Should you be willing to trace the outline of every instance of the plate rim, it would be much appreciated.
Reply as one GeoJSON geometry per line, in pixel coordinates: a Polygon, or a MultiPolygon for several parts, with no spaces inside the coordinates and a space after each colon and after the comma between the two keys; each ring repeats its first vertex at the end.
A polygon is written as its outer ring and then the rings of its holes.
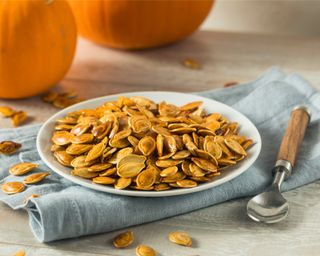
{"type": "Polygon", "coordinates": [[[175,196],[199,192],[205,190],[221,185],[241,175],[251,167],[260,155],[262,144],[261,136],[255,124],[246,116],[237,110],[226,104],[216,100],[195,94],[170,91],[139,91],[135,92],[125,92],[98,97],[86,100],[70,106],[59,111],[48,118],[41,126],[38,132],[36,142],[36,147],[42,161],[54,172],[70,181],[76,185],[80,185],[94,190],[123,196],[146,197],[160,197],[175,196]],[[118,190],[111,187],[93,183],[89,183],[86,179],[79,177],[72,176],[59,169],[52,165],[50,159],[47,159],[45,152],[42,151],[41,140],[45,135],[47,126],[59,116],[64,113],[72,111],[77,108],[80,109],[80,106],[92,103],[101,100],[109,100],[112,98],[122,96],[138,96],[147,97],[142,94],[160,94],[167,94],[189,96],[193,96],[211,101],[231,110],[237,112],[238,115],[252,125],[252,127],[259,141],[255,141],[254,147],[257,147],[255,153],[250,160],[247,167],[240,168],[240,171],[231,172],[228,176],[207,183],[203,183],[199,186],[192,188],[184,188],[172,190],[160,191],[146,191],[124,190],[118,190]]]}

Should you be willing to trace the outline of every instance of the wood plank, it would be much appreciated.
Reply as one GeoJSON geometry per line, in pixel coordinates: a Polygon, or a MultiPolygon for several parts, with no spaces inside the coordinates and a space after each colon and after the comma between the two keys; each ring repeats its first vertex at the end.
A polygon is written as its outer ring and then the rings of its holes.
{"type": "Polygon", "coordinates": [[[56,249],[52,249],[48,247],[28,246],[28,249],[24,246],[13,244],[1,243],[0,241],[0,256],[4,256],[13,255],[17,252],[21,250],[25,250],[26,256],[38,255],[53,256],[62,256],[66,255],[71,256],[94,256],[96,255],[115,256],[117,255],[107,254],[105,253],[101,254],[89,253],[77,252],[67,251],[63,251],[56,249]]]}
{"type": "MultiPolygon", "coordinates": [[[[77,53],[73,65],[66,77],[55,89],[60,90],[75,90],[81,97],[86,99],[116,93],[149,90],[162,90],[188,92],[219,88],[225,83],[229,81],[247,82],[255,79],[272,66],[277,65],[289,72],[297,72],[312,82],[320,90],[320,78],[319,74],[320,64],[316,56],[320,45],[320,39],[316,38],[303,39],[299,38],[279,37],[245,34],[200,31],[189,38],[177,44],[152,50],[136,51],[120,51],[99,46],[83,39],[79,39],[77,53]],[[186,58],[196,58],[203,66],[202,70],[193,70],[185,68],[180,62],[186,58]]],[[[27,111],[31,116],[29,124],[42,122],[58,110],[53,107],[42,102],[38,96],[32,98],[14,101],[10,100],[0,100],[0,105],[7,105],[27,111]]],[[[0,127],[11,127],[10,120],[6,119],[0,119],[0,127]]]]}
{"type": "Polygon", "coordinates": [[[67,77],[85,80],[121,83],[127,83],[137,85],[155,85],[160,88],[169,85],[174,88],[191,91],[207,89],[217,87],[230,80],[236,80],[243,82],[254,79],[271,66],[277,65],[289,72],[298,72],[312,80],[319,81],[317,74],[320,65],[316,57],[320,44],[320,38],[299,38],[245,34],[229,33],[206,31],[199,31],[189,38],[179,43],[169,46],[156,49],[139,51],[120,51],[99,46],[83,39],[79,40],[78,49],[74,63],[67,77]],[[188,70],[180,64],[186,58],[196,58],[203,66],[203,70],[188,70]]]}
{"type": "Polygon", "coordinates": [[[320,181],[283,194],[289,200],[291,209],[290,216],[283,222],[272,225],[265,225],[253,222],[246,216],[245,209],[247,199],[235,200],[187,214],[131,228],[136,236],[136,241],[132,247],[124,250],[115,249],[111,244],[111,240],[119,231],[105,234],[89,236],[44,244],[39,244],[32,236],[27,223],[27,217],[24,211],[13,212],[9,209],[0,211],[0,219],[6,218],[6,223],[0,222],[0,242],[10,244],[16,244],[24,248],[35,247],[48,248],[65,251],[65,255],[74,256],[71,252],[119,255],[133,255],[135,246],[140,243],[144,243],[154,247],[164,256],[201,255],[222,255],[251,255],[256,256],[261,255],[265,256],[270,255],[316,255],[320,248],[319,240],[320,236],[320,224],[318,220],[318,214],[320,207],[318,200],[320,193],[320,181]],[[186,248],[170,243],[167,239],[167,233],[177,230],[187,231],[195,240],[194,248],[186,248]],[[268,248],[262,251],[258,248],[268,248]]]}

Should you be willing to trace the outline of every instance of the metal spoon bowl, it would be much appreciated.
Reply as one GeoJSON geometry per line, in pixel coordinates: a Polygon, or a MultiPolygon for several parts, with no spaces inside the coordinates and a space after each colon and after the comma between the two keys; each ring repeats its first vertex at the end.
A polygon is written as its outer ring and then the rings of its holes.
{"type": "Polygon", "coordinates": [[[256,221],[264,223],[275,223],[280,221],[284,219],[288,215],[289,209],[289,205],[285,198],[281,195],[280,188],[282,182],[285,176],[285,171],[281,171],[276,173],[274,180],[270,188],[266,191],[256,196],[249,201],[247,205],[247,213],[249,217],[256,221]]]}

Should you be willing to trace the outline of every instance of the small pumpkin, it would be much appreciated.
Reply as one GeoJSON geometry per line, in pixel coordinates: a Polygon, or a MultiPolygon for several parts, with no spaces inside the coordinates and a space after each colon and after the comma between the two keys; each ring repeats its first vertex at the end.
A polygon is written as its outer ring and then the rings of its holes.
{"type": "Polygon", "coordinates": [[[62,79],[68,70],[72,62],[75,51],[77,35],[76,25],[73,14],[68,3],[64,0],[38,0],[26,1],[2,0],[0,3],[0,98],[22,98],[32,96],[45,91],[62,79]]]}
{"type": "Polygon", "coordinates": [[[91,40],[97,43],[116,48],[135,49],[153,47],[169,44],[182,39],[186,37],[196,30],[206,17],[209,12],[214,1],[212,0],[161,0],[157,1],[135,0],[75,0],[69,0],[70,5],[74,13],[76,20],[79,32],[82,36],[91,40]]]}

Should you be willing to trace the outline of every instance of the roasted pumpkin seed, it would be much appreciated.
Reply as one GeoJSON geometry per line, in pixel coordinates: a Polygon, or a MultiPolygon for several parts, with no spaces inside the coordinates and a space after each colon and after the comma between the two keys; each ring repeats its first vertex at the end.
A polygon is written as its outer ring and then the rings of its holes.
{"type": "Polygon", "coordinates": [[[140,245],[136,247],[136,256],[156,256],[156,254],[157,254],[155,250],[149,246],[145,245],[140,245]]]}
{"type": "Polygon", "coordinates": [[[183,180],[177,181],[176,183],[179,187],[186,188],[190,188],[195,187],[197,186],[197,182],[196,182],[192,180],[185,179],[183,180]]]}
{"type": "Polygon", "coordinates": [[[147,169],[139,173],[136,179],[136,181],[137,187],[142,188],[144,189],[149,188],[155,183],[156,179],[156,175],[154,171],[150,169],[147,169]]]}
{"type": "Polygon", "coordinates": [[[156,143],[154,139],[150,136],[145,136],[139,141],[138,146],[139,150],[141,151],[143,155],[148,156],[152,154],[156,147],[156,143]]]}
{"type": "Polygon", "coordinates": [[[4,141],[0,142],[0,155],[1,153],[3,154],[10,155],[15,153],[20,149],[22,145],[19,143],[18,143],[11,141],[4,141]]]}
{"type": "MultiPolygon", "coordinates": [[[[92,149],[93,145],[89,144],[72,144],[66,148],[66,153],[70,154],[71,155],[80,155],[89,151],[92,149]]],[[[91,160],[86,160],[89,161],[91,160]]]]}
{"type": "Polygon", "coordinates": [[[1,187],[2,191],[7,194],[9,195],[18,193],[23,191],[25,187],[23,183],[21,182],[8,182],[4,183],[1,187]]]}
{"type": "Polygon", "coordinates": [[[4,117],[11,117],[16,113],[14,112],[17,112],[10,107],[4,106],[0,106],[0,114],[4,117]]]}
{"type": "Polygon", "coordinates": [[[110,177],[105,177],[102,176],[98,177],[94,177],[92,180],[94,183],[106,185],[114,184],[116,181],[115,179],[110,177]]]}
{"type": "Polygon", "coordinates": [[[133,154],[129,154],[121,159],[118,163],[117,166],[117,172],[120,177],[129,178],[136,177],[145,166],[146,157],[138,155],[133,154]]]}
{"type": "Polygon", "coordinates": [[[86,157],[85,162],[89,162],[98,158],[102,155],[107,145],[106,144],[108,140],[106,136],[101,142],[97,144],[92,147],[91,148],[88,153],[86,157]]]}
{"type": "Polygon", "coordinates": [[[243,148],[236,140],[230,139],[225,139],[225,144],[233,151],[241,155],[242,155],[246,156],[247,154],[245,150],[243,148]]]}
{"type": "Polygon", "coordinates": [[[26,112],[24,111],[19,111],[15,112],[11,117],[11,120],[14,127],[15,127],[19,126],[25,122],[26,122],[26,121],[28,117],[26,112]]]}
{"type": "Polygon", "coordinates": [[[124,178],[122,177],[118,179],[114,185],[114,187],[117,189],[121,189],[119,190],[123,189],[128,188],[126,187],[130,186],[131,182],[132,182],[131,178],[124,178]]]}
{"type": "Polygon", "coordinates": [[[160,176],[163,177],[171,176],[177,173],[178,171],[178,167],[176,166],[171,166],[173,167],[169,167],[164,169],[160,172],[160,176]]]}
{"type": "Polygon", "coordinates": [[[29,175],[24,179],[24,183],[27,184],[34,184],[42,181],[46,177],[50,175],[50,173],[46,172],[39,172],[41,173],[36,173],[29,175]]]}
{"type": "Polygon", "coordinates": [[[98,176],[99,174],[96,172],[90,172],[87,167],[83,167],[81,168],[76,168],[71,171],[71,174],[75,176],[78,176],[83,178],[90,179],[98,176]]]}
{"type": "Polygon", "coordinates": [[[113,245],[117,248],[123,248],[127,247],[133,243],[134,239],[134,235],[132,231],[128,231],[121,233],[116,236],[113,240],[113,245]]]}
{"type": "Polygon", "coordinates": [[[168,237],[171,242],[184,246],[191,247],[192,245],[192,240],[190,236],[186,233],[185,232],[181,232],[175,231],[177,232],[171,232],[168,237]]]}
{"type": "Polygon", "coordinates": [[[21,162],[23,163],[16,164],[10,167],[9,171],[12,175],[19,176],[23,175],[38,167],[38,164],[36,164],[28,162],[21,162]]]}
{"type": "Polygon", "coordinates": [[[56,158],[59,163],[65,166],[71,166],[71,163],[74,158],[75,157],[69,154],[65,152],[67,151],[55,151],[54,153],[54,157],[56,158]]]}
{"type": "Polygon", "coordinates": [[[20,250],[16,252],[15,255],[16,256],[25,256],[26,254],[24,250],[20,250]]]}

